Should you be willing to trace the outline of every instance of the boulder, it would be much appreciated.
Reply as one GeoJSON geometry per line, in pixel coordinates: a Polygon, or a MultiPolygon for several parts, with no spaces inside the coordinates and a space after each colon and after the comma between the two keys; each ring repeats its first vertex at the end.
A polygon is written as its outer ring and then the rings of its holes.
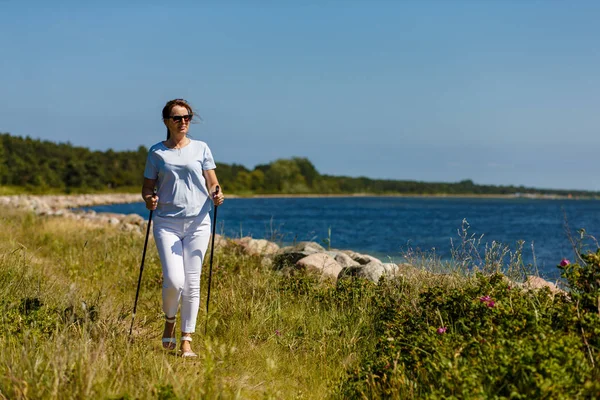
{"type": "Polygon", "coordinates": [[[378,259],[372,256],[365,254],[358,253],[350,250],[345,250],[342,252],[346,254],[349,256],[355,261],[362,265],[365,265],[371,262],[377,262],[381,263],[382,262],[378,259]]]}
{"type": "Polygon", "coordinates": [[[282,252],[280,248],[280,251],[273,256],[273,265],[275,269],[281,269],[287,267],[294,266],[300,260],[305,257],[316,253],[296,252],[282,252]]]}
{"type": "Polygon", "coordinates": [[[320,253],[326,251],[322,246],[315,242],[310,242],[302,241],[304,242],[299,242],[294,245],[285,247],[280,249],[281,252],[303,252],[309,254],[320,253]]]}
{"type": "Polygon", "coordinates": [[[275,243],[264,239],[254,239],[250,237],[245,237],[236,241],[236,242],[241,248],[243,252],[249,255],[253,255],[260,256],[276,254],[280,247],[275,243]]]}
{"type": "Polygon", "coordinates": [[[379,261],[373,261],[363,265],[354,265],[343,268],[338,277],[339,280],[354,277],[361,277],[369,280],[377,284],[382,276],[394,276],[399,273],[400,270],[398,265],[393,263],[382,263],[379,261]]]}
{"type": "MultiPolygon", "coordinates": [[[[215,251],[217,251],[224,248],[228,246],[231,241],[232,243],[232,241],[221,235],[215,233],[214,240],[214,247],[215,251]]],[[[210,251],[210,246],[212,241],[212,237],[209,242],[209,246],[208,250],[210,251]]]]}
{"type": "Polygon", "coordinates": [[[387,276],[393,276],[397,274],[399,270],[399,268],[398,264],[392,263],[382,263],[382,264],[384,270],[384,274],[387,276]]]}
{"type": "Polygon", "coordinates": [[[126,224],[130,224],[140,226],[142,226],[146,220],[141,216],[137,214],[128,214],[122,219],[122,223],[126,224]]]}
{"type": "Polygon", "coordinates": [[[385,267],[381,262],[377,261],[378,262],[370,262],[367,264],[362,266],[358,271],[357,276],[365,278],[375,283],[378,283],[381,276],[385,275],[385,267]]]}
{"type": "Polygon", "coordinates": [[[336,280],[342,269],[342,267],[336,262],[334,258],[327,254],[323,253],[316,253],[307,256],[303,258],[296,262],[297,267],[320,272],[324,276],[336,280]]]}
{"type": "Polygon", "coordinates": [[[334,257],[334,258],[342,267],[343,268],[351,267],[361,265],[356,261],[354,260],[348,255],[343,252],[338,252],[334,257]]]}
{"type": "Polygon", "coordinates": [[[295,266],[298,261],[303,258],[312,254],[320,253],[324,253],[325,249],[317,243],[313,242],[300,242],[295,245],[281,248],[275,254],[273,258],[273,264],[276,269],[281,269],[290,266],[295,266]]]}
{"type": "Polygon", "coordinates": [[[338,281],[345,280],[343,279],[348,279],[359,276],[359,272],[363,267],[362,265],[358,264],[354,265],[348,266],[347,267],[343,267],[338,276],[338,281]]]}
{"type": "Polygon", "coordinates": [[[543,279],[537,276],[528,276],[526,280],[523,285],[523,288],[527,290],[532,290],[541,289],[545,287],[549,288],[549,289],[553,294],[566,293],[566,292],[559,288],[554,284],[543,279]]]}

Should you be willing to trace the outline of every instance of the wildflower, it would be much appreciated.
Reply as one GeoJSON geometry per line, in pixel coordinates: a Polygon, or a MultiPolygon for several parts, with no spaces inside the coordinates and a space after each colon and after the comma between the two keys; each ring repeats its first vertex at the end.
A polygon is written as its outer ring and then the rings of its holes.
{"type": "Polygon", "coordinates": [[[565,258],[566,259],[562,259],[560,263],[560,266],[564,267],[570,264],[570,261],[569,260],[565,258]]]}
{"type": "Polygon", "coordinates": [[[495,307],[495,301],[488,295],[478,298],[480,302],[485,303],[486,306],[491,308],[495,307]]]}
{"type": "Polygon", "coordinates": [[[275,330],[275,334],[278,336],[282,335],[280,334],[282,333],[278,330],[275,330]]]}
{"type": "Polygon", "coordinates": [[[439,335],[446,333],[447,329],[447,327],[441,327],[437,329],[437,334],[441,334],[439,335]]]}

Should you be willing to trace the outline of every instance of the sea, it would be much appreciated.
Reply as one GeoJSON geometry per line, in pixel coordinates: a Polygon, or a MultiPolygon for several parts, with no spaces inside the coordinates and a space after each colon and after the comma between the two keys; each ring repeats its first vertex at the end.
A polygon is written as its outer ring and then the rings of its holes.
{"type": "MultiPolygon", "coordinates": [[[[302,241],[314,241],[327,248],[346,249],[375,256],[387,262],[408,262],[411,257],[432,258],[447,261],[468,255],[475,260],[493,246],[506,249],[506,263],[512,255],[520,253],[524,264],[547,279],[557,279],[560,275],[557,265],[565,258],[574,261],[577,254],[583,251],[595,251],[598,247],[595,237],[600,236],[600,200],[505,198],[409,197],[353,197],[228,198],[217,210],[216,232],[232,238],[248,236],[271,240],[281,245],[287,245],[302,241]]],[[[141,202],[88,207],[96,212],[135,213],[148,219],[149,213],[141,202]]]]}

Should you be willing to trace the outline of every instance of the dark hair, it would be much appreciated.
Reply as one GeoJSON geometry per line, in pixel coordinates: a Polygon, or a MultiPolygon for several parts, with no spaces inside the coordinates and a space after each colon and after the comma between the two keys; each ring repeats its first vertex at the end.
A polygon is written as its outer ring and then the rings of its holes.
{"type": "MultiPolygon", "coordinates": [[[[169,119],[172,109],[176,106],[180,106],[186,108],[188,112],[191,117],[190,122],[192,121],[195,114],[191,106],[186,100],[182,99],[174,99],[167,102],[162,111],[162,115],[163,121],[169,119]]],[[[170,137],[170,132],[167,127],[167,141],[170,137]]]]}

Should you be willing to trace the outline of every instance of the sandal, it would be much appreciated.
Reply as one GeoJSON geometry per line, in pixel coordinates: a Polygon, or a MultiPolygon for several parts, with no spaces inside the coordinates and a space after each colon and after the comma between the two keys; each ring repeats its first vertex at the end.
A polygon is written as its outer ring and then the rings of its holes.
{"type": "MultiPolygon", "coordinates": [[[[176,347],[176,338],[174,337],[163,337],[162,340],[162,345],[164,349],[169,350],[174,350],[176,347]]],[[[173,324],[173,326],[171,330],[171,335],[173,335],[175,328],[176,317],[169,318],[165,316],[165,327],[166,329],[166,323],[173,324]]]]}
{"type": "MultiPolygon", "coordinates": [[[[197,354],[191,350],[189,351],[182,352],[181,357],[186,358],[192,358],[197,357],[197,354]]],[[[189,336],[183,336],[180,338],[181,342],[186,341],[191,342],[192,340],[193,339],[189,336]]]]}

